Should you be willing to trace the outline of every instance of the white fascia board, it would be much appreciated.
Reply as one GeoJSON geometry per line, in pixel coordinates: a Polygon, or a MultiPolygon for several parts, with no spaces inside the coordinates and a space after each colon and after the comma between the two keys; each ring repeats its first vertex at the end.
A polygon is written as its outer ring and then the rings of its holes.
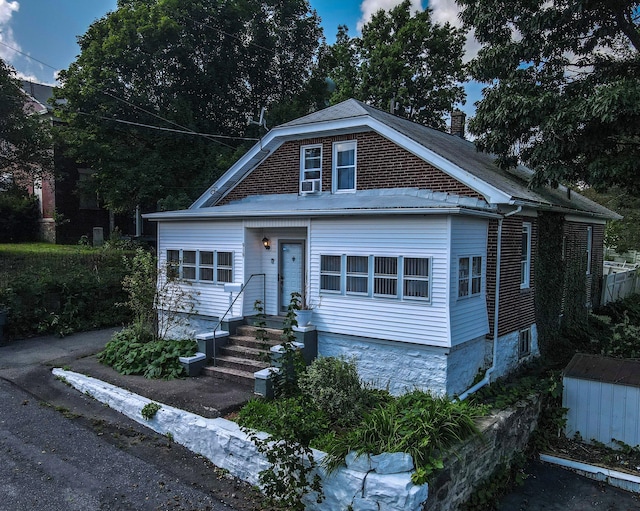
{"type": "Polygon", "coordinates": [[[483,218],[497,219],[502,216],[495,212],[454,207],[420,208],[368,209],[363,208],[351,209],[304,210],[296,211],[288,210],[234,211],[217,212],[215,207],[204,210],[192,209],[172,212],[153,213],[142,215],[146,219],[152,221],[201,221],[227,219],[263,218],[277,218],[286,217],[293,218],[302,217],[307,218],[322,217],[398,215],[465,215],[483,218]]]}
{"type": "Polygon", "coordinates": [[[432,164],[439,169],[467,186],[480,194],[491,204],[509,203],[512,199],[512,196],[480,179],[438,154],[410,138],[400,133],[381,122],[371,118],[370,124],[373,129],[379,133],[420,158],[432,164]]]}
{"type": "Polygon", "coordinates": [[[261,141],[255,145],[209,188],[189,209],[199,208],[207,201],[213,190],[223,187],[228,180],[239,172],[247,172],[252,170],[246,167],[260,151],[267,150],[269,154],[265,158],[277,149],[284,141],[288,140],[305,138],[312,135],[317,136],[329,132],[354,130],[356,128],[370,128],[420,158],[426,161],[480,194],[490,203],[508,203],[512,200],[511,196],[485,182],[419,143],[368,115],[364,115],[337,120],[316,122],[302,125],[285,126],[272,129],[261,141]]]}

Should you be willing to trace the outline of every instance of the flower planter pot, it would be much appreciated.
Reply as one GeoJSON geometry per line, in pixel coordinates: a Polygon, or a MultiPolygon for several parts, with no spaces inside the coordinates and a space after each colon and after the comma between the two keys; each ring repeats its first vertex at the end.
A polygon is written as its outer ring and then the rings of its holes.
{"type": "Polygon", "coordinates": [[[302,310],[296,310],[295,313],[297,322],[299,327],[303,327],[309,325],[311,322],[313,310],[307,309],[302,310]]]}

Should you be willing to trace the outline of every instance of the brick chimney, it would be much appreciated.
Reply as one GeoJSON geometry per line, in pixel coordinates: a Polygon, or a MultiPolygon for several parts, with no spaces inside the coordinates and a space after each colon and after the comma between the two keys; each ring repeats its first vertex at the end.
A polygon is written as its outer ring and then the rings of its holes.
{"type": "Polygon", "coordinates": [[[465,130],[466,114],[460,110],[456,108],[451,114],[451,120],[450,133],[461,138],[465,138],[465,130]]]}

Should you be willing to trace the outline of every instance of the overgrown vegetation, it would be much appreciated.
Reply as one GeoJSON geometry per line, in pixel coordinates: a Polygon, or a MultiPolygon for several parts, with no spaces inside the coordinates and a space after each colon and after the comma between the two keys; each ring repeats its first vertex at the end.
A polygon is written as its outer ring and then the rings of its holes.
{"type": "Polygon", "coordinates": [[[5,332],[8,338],[20,338],[43,334],[66,335],[75,332],[118,325],[128,322],[131,316],[129,310],[115,306],[126,298],[121,283],[127,271],[122,258],[130,257],[130,253],[120,251],[95,249],[73,246],[41,244],[14,244],[0,245],[0,307],[6,307],[10,311],[5,332]]]}
{"type": "Polygon", "coordinates": [[[391,397],[388,392],[372,389],[359,379],[354,361],[330,357],[317,359],[306,369],[293,341],[293,328],[295,324],[296,296],[292,297],[284,328],[281,368],[274,384],[275,400],[253,400],[239,412],[238,421],[272,466],[260,474],[260,482],[271,503],[287,509],[303,509],[304,496],[310,494],[322,499],[321,483],[317,475],[312,447],[328,452],[327,465],[331,470],[340,466],[349,452],[380,454],[384,452],[408,452],[413,456],[416,467],[414,481],[418,484],[424,483],[433,472],[442,466],[442,458],[454,444],[471,435],[479,434],[474,421],[486,408],[469,403],[454,402],[446,397],[437,397],[425,392],[415,391],[398,398],[391,397]],[[263,431],[272,435],[264,439],[257,431],[263,431]]]}
{"type": "Polygon", "coordinates": [[[147,332],[141,331],[134,326],[130,326],[115,334],[98,356],[98,360],[104,364],[110,366],[121,374],[141,375],[147,378],[166,379],[173,379],[185,376],[184,368],[179,361],[179,357],[186,357],[194,355],[197,350],[197,346],[193,340],[156,340],[148,336],[147,332]]]}
{"type": "Polygon", "coordinates": [[[179,357],[194,356],[197,346],[193,339],[177,340],[166,338],[171,329],[185,324],[194,309],[193,295],[177,277],[163,269],[158,273],[156,259],[149,252],[139,247],[131,261],[125,260],[125,265],[129,271],[121,283],[129,298],[120,305],[129,309],[133,317],[132,323],[121,331],[116,333],[98,356],[99,360],[122,374],[136,374],[151,378],[173,379],[185,375],[183,367],[179,361],[179,357]]]}

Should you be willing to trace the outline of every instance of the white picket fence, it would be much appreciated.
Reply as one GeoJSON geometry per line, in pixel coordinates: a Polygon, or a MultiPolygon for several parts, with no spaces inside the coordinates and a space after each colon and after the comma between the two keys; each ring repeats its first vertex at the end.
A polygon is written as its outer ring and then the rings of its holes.
{"type": "Polygon", "coordinates": [[[640,293],[640,286],[639,269],[633,264],[618,262],[604,261],[603,282],[601,300],[602,305],[624,298],[636,293],[640,293]]]}

